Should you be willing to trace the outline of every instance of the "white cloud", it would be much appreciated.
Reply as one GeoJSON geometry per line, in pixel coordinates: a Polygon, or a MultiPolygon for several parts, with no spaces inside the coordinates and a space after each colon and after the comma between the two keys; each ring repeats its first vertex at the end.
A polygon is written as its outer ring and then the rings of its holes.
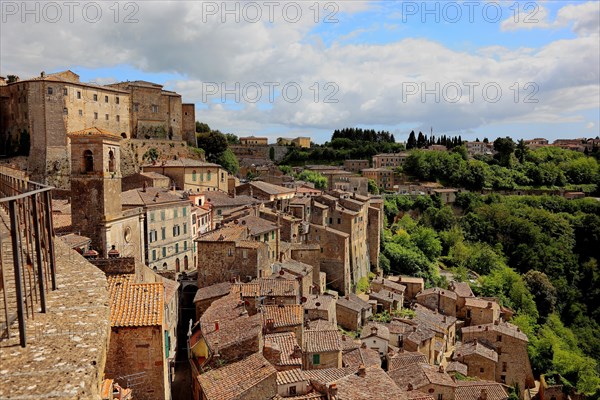
{"type": "Polygon", "coordinates": [[[533,29],[562,28],[570,26],[573,31],[579,35],[598,35],[600,30],[600,2],[596,1],[583,2],[585,3],[567,5],[558,10],[557,14],[554,20],[550,21],[548,9],[540,2],[531,2],[525,3],[514,13],[508,18],[501,23],[501,29],[505,31],[513,31],[523,29],[533,29]]]}
{"type": "MultiPolygon", "coordinates": [[[[279,94],[274,103],[260,106],[248,103],[234,108],[218,103],[198,108],[196,118],[224,131],[245,134],[283,130],[302,132],[329,130],[343,126],[366,125],[398,127],[409,123],[441,131],[473,130],[485,124],[520,121],[533,122],[563,122],[576,120],[578,112],[600,107],[600,52],[595,35],[582,35],[593,30],[593,18],[585,19],[581,6],[564,7],[559,12],[563,19],[581,18],[572,27],[583,34],[570,40],[558,40],[540,48],[511,49],[500,46],[484,47],[473,53],[453,50],[439,43],[421,38],[408,38],[385,44],[348,44],[338,41],[326,48],[313,28],[315,24],[307,8],[302,9],[309,17],[297,22],[222,23],[219,18],[206,18],[202,4],[190,2],[173,2],[167,7],[157,2],[140,2],[137,24],[114,23],[107,7],[108,17],[95,24],[85,22],[25,24],[10,19],[0,27],[0,69],[3,75],[14,73],[22,78],[69,67],[101,68],[127,64],[146,72],[169,72],[186,76],[185,80],[167,82],[167,87],[182,93],[185,102],[203,103],[203,84],[209,82],[226,83],[229,88],[236,84],[279,82],[281,88],[285,83],[296,82],[302,87],[303,95],[297,103],[284,102],[279,94]],[[406,91],[413,83],[427,88],[459,86],[463,92],[460,101],[453,103],[443,98],[436,102],[434,96],[406,95],[406,91]],[[482,89],[485,84],[497,84],[502,90],[502,96],[496,104],[484,99],[482,89]],[[537,84],[536,103],[524,103],[525,96],[533,93],[522,89],[528,81],[537,84]],[[329,82],[335,83],[340,90],[334,97],[338,103],[324,103],[324,96],[333,92],[324,87],[329,82]],[[469,98],[467,82],[478,82],[473,103],[469,98]],[[518,101],[514,99],[515,82],[521,88],[518,101]],[[313,101],[317,86],[319,90],[319,102],[313,101]]],[[[369,2],[338,2],[341,9],[337,16],[343,21],[342,11],[359,12],[369,6],[369,2]]]]}
{"type": "Polygon", "coordinates": [[[590,130],[594,128],[595,126],[594,122],[588,122],[586,125],[586,129],[590,130]]]}

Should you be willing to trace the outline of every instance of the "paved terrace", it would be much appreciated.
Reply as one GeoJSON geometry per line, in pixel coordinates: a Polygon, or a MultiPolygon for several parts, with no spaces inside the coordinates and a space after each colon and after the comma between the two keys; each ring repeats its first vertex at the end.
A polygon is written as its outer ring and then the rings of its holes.
{"type": "MultiPolygon", "coordinates": [[[[26,320],[27,347],[20,347],[18,330],[15,321],[11,326],[11,337],[0,339],[0,399],[86,399],[99,398],[99,389],[103,374],[110,331],[107,281],[104,273],[91,264],[56,237],[55,244],[57,290],[47,292],[47,313],[36,312],[26,320]]],[[[6,239],[8,218],[0,209],[0,235],[6,239]]],[[[9,286],[14,283],[12,272],[7,277],[8,294],[15,291],[9,286]]],[[[12,271],[12,265],[3,257],[3,271],[12,271]]]]}

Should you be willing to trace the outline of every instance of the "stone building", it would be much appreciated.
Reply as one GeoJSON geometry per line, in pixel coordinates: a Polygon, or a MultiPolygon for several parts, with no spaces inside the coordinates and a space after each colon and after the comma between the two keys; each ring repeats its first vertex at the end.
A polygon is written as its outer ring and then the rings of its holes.
{"type": "Polygon", "coordinates": [[[332,323],[334,326],[337,325],[336,308],[336,301],[335,297],[328,294],[324,294],[322,295],[310,295],[306,297],[306,300],[303,304],[305,318],[309,320],[323,320],[332,323]]]}
{"type": "Polygon", "coordinates": [[[363,327],[361,335],[361,341],[369,348],[377,351],[381,357],[385,356],[388,351],[390,336],[389,329],[385,326],[381,324],[375,323],[369,323],[363,327]]]}
{"type": "Polygon", "coordinates": [[[202,161],[185,158],[180,158],[176,160],[166,160],[142,166],[143,172],[155,172],[169,177],[177,189],[195,192],[204,192],[219,191],[227,193],[228,189],[228,172],[219,165],[202,161]]]}
{"type": "Polygon", "coordinates": [[[462,282],[451,281],[449,284],[448,289],[456,293],[457,297],[457,308],[456,317],[465,320],[465,301],[467,298],[471,298],[475,297],[468,283],[462,282]]]}
{"type": "Polygon", "coordinates": [[[439,400],[453,400],[456,385],[453,379],[444,371],[444,367],[440,366],[434,366],[429,364],[419,363],[398,368],[392,371],[388,371],[388,374],[400,389],[411,391],[416,390],[426,393],[439,400]]]}
{"type": "Polygon", "coordinates": [[[242,360],[202,374],[197,377],[197,390],[194,391],[194,400],[235,400],[239,399],[252,400],[259,400],[272,399],[277,393],[277,371],[261,354],[257,353],[242,360]]]}
{"type": "Polygon", "coordinates": [[[69,134],[71,145],[71,204],[78,205],[71,208],[72,229],[91,239],[91,245],[99,254],[101,258],[106,258],[113,247],[122,255],[133,257],[140,262],[144,262],[144,239],[145,235],[143,210],[138,207],[123,210],[121,200],[120,141],[121,137],[110,132],[97,128],[89,128],[69,134]]]}
{"type": "Polygon", "coordinates": [[[277,209],[282,210],[288,206],[290,200],[295,196],[295,189],[289,188],[260,181],[253,181],[237,186],[235,190],[236,195],[245,195],[267,202],[274,202],[277,209]]]}
{"type": "MultiPolygon", "coordinates": [[[[373,291],[377,292],[384,289],[402,296],[404,296],[404,292],[406,291],[406,286],[382,277],[380,278],[375,278],[371,281],[370,286],[373,291]]],[[[403,301],[400,303],[403,304],[403,301]]]]}
{"type": "Polygon", "coordinates": [[[378,292],[372,291],[369,295],[369,301],[375,301],[375,311],[378,313],[386,311],[391,314],[396,311],[399,311],[402,307],[403,295],[392,292],[386,289],[382,289],[378,292]]]}
{"type": "Polygon", "coordinates": [[[496,365],[498,361],[498,355],[494,349],[475,339],[465,343],[459,343],[456,348],[453,359],[454,360],[464,364],[467,366],[467,375],[471,377],[477,377],[481,379],[494,381],[496,373],[496,365]]]}
{"type": "Polygon", "coordinates": [[[208,308],[212,303],[214,301],[229,294],[231,290],[232,283],[228,282],[224,282],[205,287],[199,288],[193,300],[196,310],[196,320],[199,320],[201,316],[208,308]]]}
{"type": "Polygon", "coordinates": [[[386,191],[390,191],[393,190],[394,180],[393,171],[389,169],[385,168],[367,168],[362,170],[363,176],[374,181],[378,187],[386,191]]]}
{"type": "Polygon", "coordinates": [[[182,103],[182,138],[186,141],[188,145],[195,147],[197,146],[196,137],[196,127],[195,108],[195,104],[191,103],[182,103]]]}
{"type": "Polygon", "coordinates": [[[159,139],[182,140],[182,102],[181,95],[171,91],[164,90],[162,85],[150,82],[138,80],[139,81],[129,81],[106,85],[108,87],[121,90],[130,94],[127,98],[129,104],[127,104],[131,111],[129,120],[130,126],[129,130],[134,138],[147,139],[159,139]]]}
{"type": "Polygon", "coordinates": [[[170,178],[166,176],[153,172],[143,172],[130,175],[122,178],[122,191],[126,191],[139,188],[148,187],[165,188],[167,189],[171,187],[170,178]]]}
{"type": "Polygon", "coordinates": [[[408,302],[412,302],[416,297],[418,293],[424,290],[424,282],[423,278],[403,276],[399,276],[397,282],[407,287],[404,295],[404,299],[405,303],[408,302]]]}
{"type": "Polygon", "coordinates": [[[195,124],[192,105],[186,105],[187,116],[182,120],[182,110],[181,95],[163,90],[161,85],[141,81],[104,85],[80,82],[80,76],[69,70],[52,74],[41,73],[39,77],[25,80],[19,80],[0,87],[0,109],[3,116],[0,120],[0,143],[11,148],[29,146],[29,153],[37,155],[28,159],[28,172],[36,181],[45,181],[57,187],[68,187],[69,180],[70,154],[68,133],[80,131],[93,126],[115,133],[123,138],[161,138],[181,141],[185,130],[187,140],[191,131],[191,123],[195,124]]]}
{"type": "Polygon", "coordinates": [[[436,288],[429,288],[422,291],[416,295],[416,299],[417,303],[442,314],[455,317],[457,314],[457,296],[455,292],[446,289],[436,288]]]}
{"type": "Polygon", "coordinates": [[[364,169],[369,168],[369,160],[344,160],[344,169],[350,172],[357,173],[363,170],[364,169]]]}
{"type": "Polygon", "coordinates": [[[403,165],[406,159],[410,154],[407,152],[402,152],[398,153],[384,153],[376,154],[372,159],[373,164],[373,168],[388,168],[392,169],[403,165]]]}
{"type": "Polygon", "coordinates": [[[304,334],[303,344],[302,348],[303,352],[302,359],[302,369],[306,370],[315,369],[342,368],[342,354],[339,334],[337,330],[307,330],[304,334]]]}
{"type": "Polygon", "coordinates": [[[500,306],[496,301],[471,297],[465,299],[464,311],[463,312],[466,326],[471,325],[480,325],[493,323],[499,320],[501,312],[500,306]]]}
{"type": "Polygon", "coordinates": [[[169,371],[166,350],[169,346],[166,342],[168,336],[164,329],[164,289],[162,283],[133,283],[129,276],[121,276],[109,277],[109,285],[111,309],[111,324],[112,328],[109,349],[107,356],[105,374],[125,387],[127,383],[126,377],[130,375],[139,374],[139,384],[135,389],[135,398],[146,400],[163,399],[171,399],[169,371]]]}
{"type": "Polygon", "coordinates": [[[254,278],[270,276],[272,272],[269,260],[269,247],[267,243],[250,240],[248,228],[242,224],[228,226],[212,231],[202,236],[196,241],[198,262],[198,288],[204,287],[223,282],[229,282],[236,279],[250,280],[254,278]]]}
{"type": "Polygon", "coordinates": [[[309,380],[301,369],[297,368],[292,370],[277,372],[277,388],[279,396],[284,397],[301,396],[307,394],[310,388],[309,380]]]}
{"type": "Polygon", "coordinates": [[[80,82],[78,75],[69,70],[47,75],[43,71],[39,77],[26,80],[20,80],[1,87],[3,117],[0,128],[0,143],[12,146],[19,142],[23,145],[30,145],[29,153],[36,156],[29,159],[28,171],[34,180],[44,181],[47,176],[47,183],[63,186],[68,182],[69,168],[69,145],[67,134],[94,126],[107,131],[114,132],[123,137],[130,137],[129,114],[129,96],[128,92],[115,88],[80,82]]]}
{"type": "Polygon", "coordinates": [[[372,314],[372,306],[366,301],[362,299],[353,293],[349,293],[342,297],[339,297],[336,302],[336,316],[338,324],[345,329],[352,331],[359,331],[364,324],[372,314]]]}
{"type": "Polygon", "coordinates": [[[247,137],[240,137],[239,140],[241,145],[244,146],[264,146],[268,145],[268,138],[264,137],[260,137],[251,136],[247,137]]]}
{"type": "Polygon", "coordinates": [[[263,305],[299,305],[299,289],[297,280],[292,280],[273,278],[259,278],[247,283],[239,283],[235,285],[236,290],[240,292],[240,298],[245,302],[249,313],[254,315],[263,305]]]}
{"type": "MultiPolygon", "coordinates": [[[[300,291],[300,298],[309,298],[313,292],[318,292],[318,281],[314,283],[314,267],[311,265],[291,259],[276,263],[272,266],[274,274],[280,274],[288,279],[295,279],[299,281],[300,291]]],[[[318,280],[318,273],[317,275],[316,274],[318,280]]]]}
{"type": "Polygon", "coordinates": [[[142,208],[144,213],[145,227],[145,264],[156,271],[163,270],[169,270],[177,272],[186,271],[195,267],[195,259],[194,244],[192,240],[191,213],[191,201],[184,195],[167,189],[147,187],[147,188],[129,190],[121,194],[121,201],[124,208],[142,208]]]}
{"type": "Polygon", "coordinates": [[[496,321],[493,323],[466,327],[462,328],[462,341],[467,342],[475,340],[484,341],[492,345],[498,355],[498,360],[495,373],[495,381],[512,386],[518,384],[522,392],[524,389],[533,387],[534,380],[530,362],[527,350],[528,338],[518,327],[509,323],[496,321]]]}

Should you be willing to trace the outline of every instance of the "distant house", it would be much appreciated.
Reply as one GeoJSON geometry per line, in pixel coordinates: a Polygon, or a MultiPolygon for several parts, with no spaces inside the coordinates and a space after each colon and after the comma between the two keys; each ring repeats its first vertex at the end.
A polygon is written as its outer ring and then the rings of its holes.
{"type": "Polygon", "coordinates": [[[342,354],[339,334],[337,330],[331,330],[327,331],[321,330],[308,330],[304,332],[303,345],[303,369],[315,369],[338,368],[342,368],[342,354]]]}
{"type": "Polygon", "coordinates": [[[372,314],[372,306],[367,302],[355,295],[350,293],[345,296],[338,298],[336,304],[337,323],[345,329],[353,331],[359,331],[362,326],[372,314]]]}
{"type": "Polygon", "coordinates": [[[372,349],[377,351],[381,357],[385,356],[387,354],[388,350],[390,336],[389,331],[387,327],[383,325],[375,323],[370,323],[364,326],[361,334],[361,338],[362,342],[366,344],[366,346],[372,349]]]}

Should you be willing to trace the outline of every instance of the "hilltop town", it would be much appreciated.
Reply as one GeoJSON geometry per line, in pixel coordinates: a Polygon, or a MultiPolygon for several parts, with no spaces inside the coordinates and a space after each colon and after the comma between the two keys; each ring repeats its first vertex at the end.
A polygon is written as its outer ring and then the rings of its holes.
{"type": "MultiPolygon", "coordinates": [[[[539,353],[531,359],[534,329],[524,330],[526,317],[538,316],[540,324],[552,319],[553,308],[544,315],[536,292],[493,251],[509,256],[512,247],[484,247],[479,258],[472,255],[479,237],[497,237],[490,221],[512,218],[505,209],[485,209],[486,218],[477,215],[477,206],[500,207],[501,201],[487,195],[507,195],[514,209],[533,195],[553,196],[555,209],[572,207],[594,216],[592,179],[551,187],[489,187],[484,179],[479,187],[453,185],[450,180],[415,178],[418,158],[455,157],[468,169],[496,156],[489,169],[503,164],[501,148],[488,140],[454,143],[465,155],[431,139],[417,148],[344,160],[340,163],[276,165],[317,147],[309,137],[281,138],[271,145],[267,137],[243,136],[227,146],[240,164],[233,172],[197,145],[195,106],[159,84],[135,80],[106,85],[84,84],[72,71],[0,82],[0,139],[13,156],[0,166],[2,299],[0,355],[0,398],[178,399],[213,400],[253,399],[355,399],[484,400],[526,399],[553,400],[582,397],[580,388],[562,381],[559,372],[539,374],[539,353]],[[493,269],[512,272],[510,283],[492,284],[493,269]],[[456,221],[469,217],[466,227],[456,221]]],[[[600,144],[598,139],[549,142],[537,138],[520,144],[527,151],[567,151],[589,160],[600,144]]],[[[555,237],[557,241],[567,229],[557,218],[555,237]]]]}

